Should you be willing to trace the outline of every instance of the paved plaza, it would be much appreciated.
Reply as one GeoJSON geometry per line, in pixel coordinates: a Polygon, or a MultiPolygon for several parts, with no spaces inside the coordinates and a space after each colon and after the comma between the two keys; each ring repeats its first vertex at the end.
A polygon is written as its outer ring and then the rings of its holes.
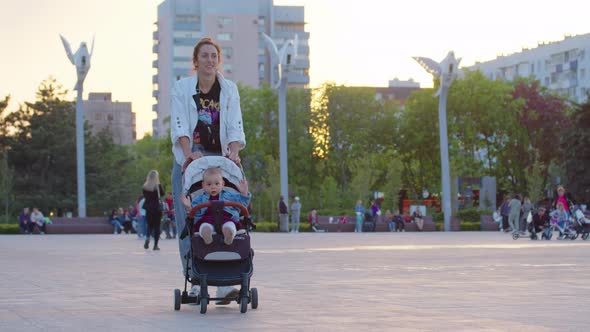
{"type": "Polygon", "coordinates": [[[206,315],[201,315],[196,305],[183,305],[180,311],[173,311],[173,289],[183,286],[176,240],[162,240],[159,252],[142,249],[143,242],[134,235],[26,235],[0,236],[0,331],[370,331],[424,330],[443,331],[587,331],[590,327],[590,241],[531,241],[527,239],[513,240],[507,235],[496,232],[466,232],[434,233],[378,233],[252,234],[252,242],[256,252],[252,285],[259,290],[259,308],[240,315],[238,304],[219,306],[210,304],[206,315]]]}

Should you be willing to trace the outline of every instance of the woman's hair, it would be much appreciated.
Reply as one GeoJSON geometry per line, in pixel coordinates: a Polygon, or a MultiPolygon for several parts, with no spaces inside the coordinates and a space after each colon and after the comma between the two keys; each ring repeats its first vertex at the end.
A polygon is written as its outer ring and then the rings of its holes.
{"type": "Polygon", "coordinates": [[[147,175],[146,180],[142,188],[148,191],[154,191],[158,189],[158,185],[160,184],[158,171],[154,170],[150,170],[147,175]]]}
{"type": "Polygon", "coordinates": [[[560,185],[560,186],[557,187],[557,192],[563,191],[564,192],[565,192],[565,188],[564,187],[560,185]]]}
{"type": "MultiPolygon", "coordinates": [[[[223,62],[222,61],[222,56],[221,47],[212,39],[208,37],[203,37],[205,38],[200,39],[198,43],[195,45],[193,53],[193,63],[198,57],[198,55],[200,50],[202,46],[207,45],[211,45],[215,47],[217,51],[218,55],[219,63],[223,62]]],[[[195,69],[197,69],[197,66],[195,66],[195,69]]]]}

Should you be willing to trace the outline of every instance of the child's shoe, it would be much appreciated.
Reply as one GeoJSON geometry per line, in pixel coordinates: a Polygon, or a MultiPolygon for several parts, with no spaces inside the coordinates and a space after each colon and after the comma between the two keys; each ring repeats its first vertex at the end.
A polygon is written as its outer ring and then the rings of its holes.
{"type": "Polygon", "coordinates": [[[233,242],[236,232],[236,228],[234,223],[232,222],[227,222],[223,225],[222,230],[224,238],[224,243],[227,245],[231,245],[233,242]]]}
{"type": "Polygon", "coordinates": [[[213,233],[213,230],[211,226],[204,224],[202,224],[199,231],[200,236],[202,237],[205,244],[208,245],[212,243],[213,241],[212,237],[213,233]]]}

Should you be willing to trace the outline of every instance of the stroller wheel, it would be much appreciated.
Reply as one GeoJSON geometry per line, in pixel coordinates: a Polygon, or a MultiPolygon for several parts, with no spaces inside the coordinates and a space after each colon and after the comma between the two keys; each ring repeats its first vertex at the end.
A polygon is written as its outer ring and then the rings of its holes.
{"type": "Polygon", "coordinates": [[[572,240],[576,240],[578,238],[579,234],[577,233],[570,235],[570,239],[572,240]]]}
{"type": "Polygon", "coordinates": [[[513,239],[516,240],[519,238],[519,234],[518,233],[514,233],[512,236],[513,239]]]}
{"type": "Polygon", "coordinates": [[[245,313],[247,312],[248,304],[249,300],[247,296],[242,296],[240,300],[240,311],[241,313],[245,313]]]}
{"type": "Polygon", "coordinates": [[[181,303],[181,293],[179,289],[175,289],[174,292],[174,310],[178,311],[179,309],[180,311],[181,303]]]}
{"type": "Polygon", "coordinates": [[[200,312],[201,314],[205,314],[207,311],[208,300],[204,298],[201,298],[200,301],[200,312]]]}
{"type": "Polygon", "coordinates": [[[252,309],[257,309],[258,305],[258,297],[257,288],[251,288],[250,294],[251,298],[251,305],[252,309]]]}
{"type": "Polygon", "coordinates": [[[587,240],[590,234],[590,233],[583,233],[582,235],[582,239],[585,240],[587,240]]]}

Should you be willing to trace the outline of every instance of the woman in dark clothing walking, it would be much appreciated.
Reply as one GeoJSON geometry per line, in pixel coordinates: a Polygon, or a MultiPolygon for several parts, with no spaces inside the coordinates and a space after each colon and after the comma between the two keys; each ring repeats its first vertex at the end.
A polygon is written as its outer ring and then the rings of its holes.
{"type": "Polygon", "coordinates": [[[143,195],[145,199],[143,206],[146,212],[147,228],[146,239],[144,245],[145,250],[149,248],[150,235],[153,235],[154,239],[154,245],[153,250],[160,250],[158,246],[159,237],[161,232],[160,227],[162,216],[161,201],[161,197],[164,196],[164,190],[160,184],[158,171],[152,169],[148,174],[145,182],[143,186],[143,195]]]}

